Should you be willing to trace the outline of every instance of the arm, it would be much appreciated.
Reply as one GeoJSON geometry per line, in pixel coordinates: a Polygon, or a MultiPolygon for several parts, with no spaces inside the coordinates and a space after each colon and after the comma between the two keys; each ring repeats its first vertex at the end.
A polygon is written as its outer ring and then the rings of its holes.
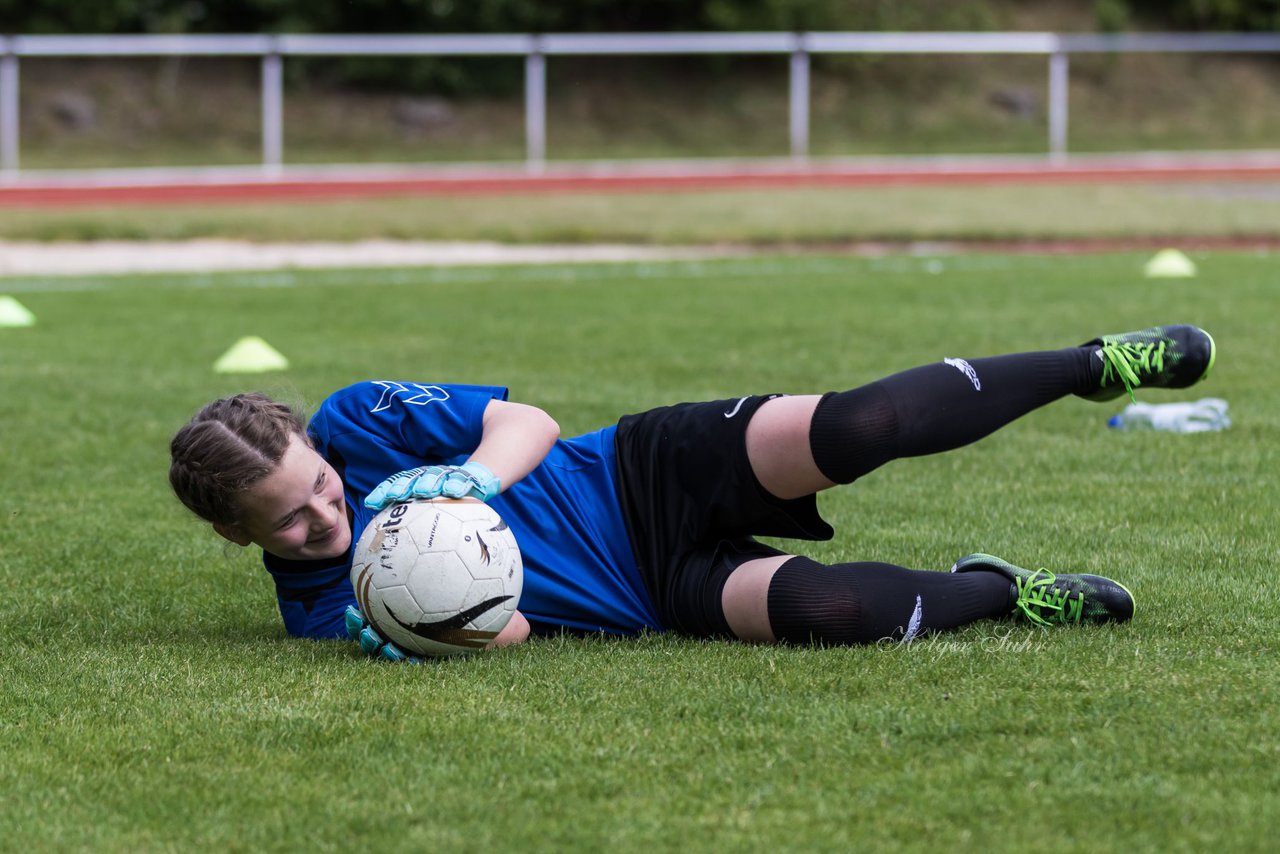
{"type": "Polygon", "coordinates": [[[547,413],[533,406],[494,399],[489,402],[484,412],[481,441],[468,460],[485,466],[499,481],[503,490],[522,479],[541,463],[559,436],[559,426],[547,413]]]}
{"type": "Polygon", "coordinates": [[[365,499],[365,507],[380,509],[392,503],[439,497],[455,498],[474,497],[484,501],[523,478],[541,463],[559,436],[559,427],[551,417],[536,407],[493,399],[486,404],[481,419],[479,441],[467,462],[460,466],[424,466],[395,474],[377,486],[365,499]]]}
{"type": "MultiPolygon", "coordinates": [[[[524,477],[541,463],[559,436],[559,425],[546,413],[537,407],[494,399],[488,404],[484,412],[482,439],[469,460],[484,464],[499,480],[504,490],[524,477]]],[[[491,649],[522,643],[528,639],[531,627],[524,615],[517,610],[495,639],[485,647],[491,649]]]]}

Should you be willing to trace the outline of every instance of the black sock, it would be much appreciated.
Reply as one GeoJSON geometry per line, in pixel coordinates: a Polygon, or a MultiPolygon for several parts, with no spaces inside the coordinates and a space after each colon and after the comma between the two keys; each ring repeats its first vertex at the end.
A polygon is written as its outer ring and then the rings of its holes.
{"type": "Polygon", "coordinates": [[[890,564],[869,562],[823,565],[801,556],[785,562],[776,572],[769,586],[767,604],[770,623],[776,639],[796,643],[859,644],[888,639],[899,641],[914,639],[924,633],[950,629],[981,619],[1005,616],[1013,605],[1009,580],[995,572],[979,571],[956,573],[911,570],[890,564]]]}
{"type": "Polygon", "coordinates": [[[908,370],[847,392],[826,394],[816,409],[810,429],[810,444],[819,470],[833,482],[849,483],[892,459],[930,454],[957,448],[975,441],[1043,405],[1073,393],[1088,392],[1096,387],[1102,366],[1091,347],[1063,349],[974,359],[953,359],[908,370]]]}

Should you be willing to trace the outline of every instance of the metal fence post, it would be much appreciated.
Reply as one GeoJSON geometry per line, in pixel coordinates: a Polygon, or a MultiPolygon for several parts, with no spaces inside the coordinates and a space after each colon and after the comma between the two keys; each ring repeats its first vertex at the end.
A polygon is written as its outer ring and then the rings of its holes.
{"type": "Polygon", "coordinates": [[[810,56],[803,44],[803,36],[797,36],[797,48],[791,53],[790,61],[789,110],[789,136],[791,157],[795,160],[807,159],[809,151],[810,109],[810,56]]]}
{"type": "Polygon", "coordinates": [[[0,172],[7,174],[16,174],[19,168],[19,74],[18,57],[13,51],[8,40],[4,39],[0,44],[0,172]]]}
{"type": "Polygon", "coordinates": [[[525,59],[525,103],[526,165],[532,171],[540,171],[545,167],[546,151],[546,82],[545,59],[540,38],[535,38],[531,48],[525,59]]]}
{"type": "Polygon", "coordinates": [[[262,164],[265,171],[274,172],[279,170],[283,162],[283,83],[282,58],[278,50],[278,45],[273,42],[271,49],[263,55],[261,65],[261,84],[262,164]]]}
{"type": "Polygon", "coordinates": [[[546,58],[551,55],[574,56],[740,54],[789,56],[788,133],[790,158],[799,164],[811,157],[812,56],[816,54],[1015,54],[1048,57],[1047,160],[1060,165],[1069,157],[1069,62],[1072,53],[1261,53],[1280,55],[1280,33],[1100,34],[914,32],[761,32],[757,33],[647,33],[439,35],[64,35],[0,36],[0,178],[11,178],[19,172],[20,127],[19,64],[24,57],[151,56],[253,56],[261,61],[261,160],[264,174],[280,172],[284,163],[283,58],[297,56],[484,56],[523,57],[525,62],[525,168],[535,172],[548,168],[546,58]]]}
{"type": "Polygon", "coordinates": [[[1049,151],[1051,159],[1057,161],[1065,160],[1067,153],[1069,63],[1069,57],[1067,53],[1057,50],[1049,55],[1049,151]]]}

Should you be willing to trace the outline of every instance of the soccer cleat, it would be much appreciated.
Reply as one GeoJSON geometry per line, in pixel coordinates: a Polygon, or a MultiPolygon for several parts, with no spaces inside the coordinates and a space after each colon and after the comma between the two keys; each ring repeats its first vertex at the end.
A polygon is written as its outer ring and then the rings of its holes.
{"type": "Polygon", "coordinates": [[[1014,611],[1037,625],[1127,622],[1134,615],[1134,599],[1129,590],[1119,583],[1103,577],[1089,574],[1055,574],[1045,569],[1027,570],[990,555],[974,554],[962,558],[952,567],[951,572],[980,571],[994,571],[1009,579],[1015,596],[1014,611]]]}
{"type": "Polygon", "coordinates": [[[1101,401],[1111,400],[1127,392],[1131,400],[1136,400],[1134,389],[1140,386],[1178,389],[1189,387],[1207,377],[1214,363],[1216,350],[1212,337],[1202,329],[1189,325],[1169,325],[1150,328],[1134,332],[1104,335],[1081,346],[1100,348],[1096,351],[1104,366],[1099,388],[1093,392],[1080,395],[1088,400],[1101,401]]]}

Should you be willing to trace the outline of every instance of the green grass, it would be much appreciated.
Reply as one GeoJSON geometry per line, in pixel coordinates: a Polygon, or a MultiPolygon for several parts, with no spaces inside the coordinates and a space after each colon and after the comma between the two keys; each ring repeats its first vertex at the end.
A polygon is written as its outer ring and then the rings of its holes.
{"type": "MultiPolygon", "coordinates": [[[[477,850],[515,846],[530,850],[1267,850],[1280,823],[1280,754],[1275,509],[1280,406],[1274,394],[1274,255],[1200,254],[1197,280],[1144,281],[1141,255],[779,258],[727,262],[464,270],[414,270],[3,281],[40,319],[33,329],[0,329],[2,460],[0,571],[7,607],[0,629],[0,848],[7,850],[477,850]],[[815,558],[884,560],[940,570],[968,551],[988,550],[1020,563],[1112,573],[1136,592],[1138,617],[1125,627],[1049,631],[989,622],[905,648],[767,648],[665,637],[546,639],[494,654],[412,668],[370,663],[350,643],[286,640],[256,556],[223,544],[179,507],[166,488],[167,438],[208,398],[254,386],[312,405],[335,386],[370,376],[510,384],[514,398],[547,408],[571,434],[654,404],[755,392],[842,389],[923,361],[1077,343],[1095,334],[1185,318],[1213,330],[1221,351],[1206,393],[1228,398],[1236,425],[1219,435],[1113,434],[1103,423],[1119,407],[1066,399],[961,452],[900,462],[821,499],[838,539],[806,548],[815,558]],[[212,361],[241,334],[261,334],[294,362],[291,372],[255,377],[214,376],[212,361]]],[[[1145,399],[1187,399],[1200,390],[1145,399]]]]}
{"type": "Polygon", "coordinates": [[[1249,181],[1002,186],[815,188],[699,192],[568,193],[479,197],[429,197],[276,203],[40,208],[0,207],[0,240],[182,239],[220,237],[260,241],[392,239],[491,240],[516,243],[613,241],[652,244],[745,243],[759,245],[837,245],[853,241],[1189,238],[1275,238],[1280,235],[1280,181],[1260,179],[1249,181]]]}

